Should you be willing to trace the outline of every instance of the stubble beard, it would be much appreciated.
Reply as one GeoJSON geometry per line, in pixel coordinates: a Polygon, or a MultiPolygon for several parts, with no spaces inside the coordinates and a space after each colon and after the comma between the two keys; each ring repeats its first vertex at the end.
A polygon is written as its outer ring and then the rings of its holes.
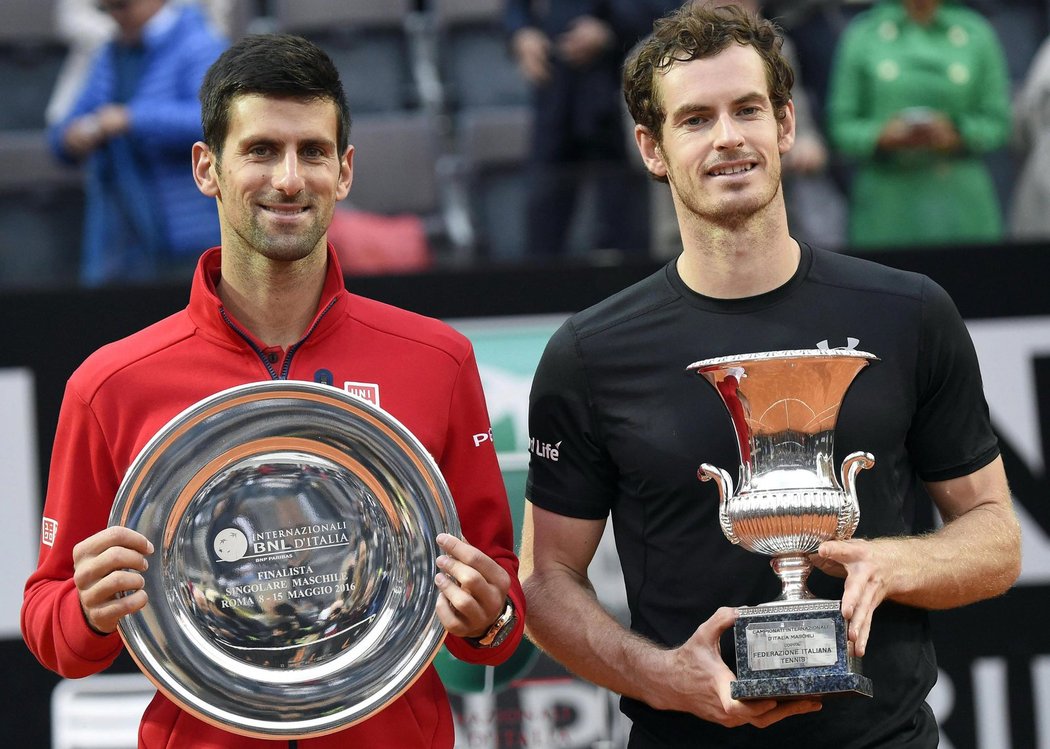
{"type": "Polygon", "coordinates": [[[673,173],[668,172],[668,180],[675,188],[678,198],[682,205],[693,217],[701,222],[729,230],[738,229],[746,225],[750,220],[764,212],[774,201],[782,189],[780,165],[770,171],[770,183],[773,187],[768,193],[764,192],[749,199],[742,199],[736,195],[730,195],[720,199],[714,203],[705,203],[702,199],[700,187],[690,190],[679,190],[679,184],[689,185],[688,180],[678,180],[673,173]]]}
{"type": "Polygon", "coordinates": [[[260,255],[270,260],[281,262],[294,262],[309,256],[316,248],[326,232],[328,222],[317,215],[305,229],[299,231],[283,233],[267,229],[259,216],[253,216],[245,232],[240,234],[242,241],[260,255]]]}

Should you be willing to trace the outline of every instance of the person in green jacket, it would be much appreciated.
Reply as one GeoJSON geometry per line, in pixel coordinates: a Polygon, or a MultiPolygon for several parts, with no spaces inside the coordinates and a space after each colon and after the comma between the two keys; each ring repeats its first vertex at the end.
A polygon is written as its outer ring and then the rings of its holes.
{"type": "Polygon", "coordinates": [[[854,249],[996,241],[1004,234],[1001,207],[983,155],[1004,145],[1011,130],[1011,105],[1004,53],[991,25],[980,14],[948,0],[882,0],[856,18],[844,30],[832,72],[828,111],[828,129],[834,148],[857,164],[850,198],[849,245],[854,249]]]}

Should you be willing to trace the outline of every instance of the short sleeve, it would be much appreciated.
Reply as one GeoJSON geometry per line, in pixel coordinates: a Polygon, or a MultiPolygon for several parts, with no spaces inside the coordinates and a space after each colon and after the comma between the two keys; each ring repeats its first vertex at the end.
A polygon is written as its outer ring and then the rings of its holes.
{"type": "Polygon", "coordinates": [[[616,485],[616,471],[607,453],[596,418],[584,363],[571,318],[552,336],[542,356],[534,377],[530,398],[529,420],[530,440],[530,463],[526,492],[529,501],[551,512],[584,519],[604,519],[608,515],[616,485]]]}
{"type": "Polygon", "coordinates": [[[907,437],[908,449],[922,479],[926,481],[942,481],[967,475],[990,463],[999,453],[998,441],[992,427],[976,352],[961,315],[946,292],[933,281],[926,279],[923,296],[923,314],[917,389],[919,396],[916,412],[907,437]]]}

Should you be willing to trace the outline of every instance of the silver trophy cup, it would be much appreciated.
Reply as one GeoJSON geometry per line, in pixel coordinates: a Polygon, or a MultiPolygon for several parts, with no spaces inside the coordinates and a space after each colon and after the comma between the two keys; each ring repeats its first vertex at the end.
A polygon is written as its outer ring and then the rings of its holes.
{"type": "Polygon", "coordinates": [[[714,480],[720,493],[719,522],[728,540],[750,551],[768,555],[783,589],[773,602],[740,608],[735,630],[737,677],[731,695],[738,699],[786,698],[837,692],[872,694],[871,680],[862,675],[860,660],[851,654],[839,601],[818,600],[805,585],[812,567],[809,557],[824,541],[850,539],[859,524],[860,511],[856,493],[857,472],[874,465],[874,457],[865,451],[848,454],[837,473],[834,464],[834,433],[841,402],[857,374],[877,357],[863,351],[814,349],[767,352],[702,360],[688,366],[713,386],[728,410],[734,428],[741,462],[737,485],[726,470],[704,463],[697,472],[700,480],[714,480]]]}

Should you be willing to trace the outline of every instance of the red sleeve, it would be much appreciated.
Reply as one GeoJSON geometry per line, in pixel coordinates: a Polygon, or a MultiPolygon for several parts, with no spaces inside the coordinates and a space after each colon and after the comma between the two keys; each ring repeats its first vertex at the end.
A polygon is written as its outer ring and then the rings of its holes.
{"type": "Polygon", "coordinates": [[[450,402],[449,432],[439,464],[456,504],[464,539],[498,562],[511,576],[509,595],[517,611],[517,622],[515,629],[505,641],[495,648],[475,648],[460,637],[448,636],[445,642],[447,649],[458,659],[477,665],[498,665],[511,656],[524,633],[525,603],[518,576],[518,561],[513,548],[514,531],[504,483],[491,437],[491,427],[474,354],[472,348],[461,365],[450,402]]]}
{"type": "Polygon", "coordinates": [[[118,634],[100,635],[90,629],[83,615],[73,580],[73,547],[81,540],[105,528],[119,483],[105,439],[93,412],[70,383],[66,390],[59,418],[50,467],[38,566],[26,583],[21,614],[22,634],[30,650],[44,666],[68,678],[77,678],[96,673],[108,667],[120,652],[122,642],[118,634]]]}

